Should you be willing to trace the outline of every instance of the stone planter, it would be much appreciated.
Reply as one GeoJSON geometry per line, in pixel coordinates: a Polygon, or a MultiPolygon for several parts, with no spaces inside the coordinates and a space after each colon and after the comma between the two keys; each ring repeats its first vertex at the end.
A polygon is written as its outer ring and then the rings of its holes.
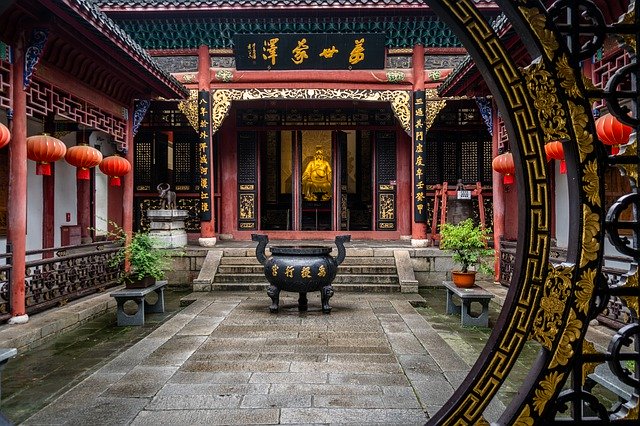
{"type": "Polygon", "coordinates": [[[335,237],[335,243],[338,249],[338,256],[334,259],[330,254],[332,247],[328,246],[270,246],[271,255],[268,259],[265,255],[265,249],[269,238],[265,235],[252,234],[252,240],[259,242],[256,251],[256,257],[264,267],[265,276],[270,284],[267,292],[272,301],[270,308],[271,313],[277,313],[279,306],[279,294],[281,290],[299,293],[298,307],[299,311],[306,311],[308,306],[306,293],[312,291],[321,291],[322,313],[331,313],[329,299],[333,296],[334,291],[331,285],[336,275],[338,265],[344,260],[346,252],[343,243],[350,240],[350,235],[340,236],[335,237]]]}

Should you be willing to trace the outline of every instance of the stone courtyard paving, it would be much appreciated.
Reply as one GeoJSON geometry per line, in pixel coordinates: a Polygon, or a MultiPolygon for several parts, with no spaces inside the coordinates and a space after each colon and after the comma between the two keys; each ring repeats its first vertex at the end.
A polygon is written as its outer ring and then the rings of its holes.
{"type": "MultiPolygon", "coordinates": [[[[279,315],[268,313],[269,299],[261,293],[212,293],[195,296],[195,300],[145,337],[107,363],[56,400],[26,420],[23,424],[222,424],[333,423],[422,424],[446,401],[468,370],[468,363],[451,350],[439,334],[411,304],[411,300],[423,300],[419,295],[337,293],[332,300],[333,312],[329,315],[321,314],[318,294],[310,294],[310,312],[300,314],[296,308],[297,294],[285,293],[279,315]]],[[[500,407],[494,405],[487,417],[492,420],[500,407]]]]}

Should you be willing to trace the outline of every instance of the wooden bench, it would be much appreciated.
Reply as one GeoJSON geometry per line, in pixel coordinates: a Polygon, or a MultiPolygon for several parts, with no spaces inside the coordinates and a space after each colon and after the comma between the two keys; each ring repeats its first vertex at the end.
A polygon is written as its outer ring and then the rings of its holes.
{"type": "Polygon", "coordinates": [[[145,319],[145,313],[164,313],[164,288],[167,284],[166,280],[162,281],[156,281],[155,285],[149,287],[137,289],[123,289],[110,294],[110,296],[115,298],[117,305],[117,326],[138,325],[144,325],[145,319]],[[130,315],[125,312],[124,306],[127,301],[134,301],[137,305],[137,310],[134,314],[130,315]],[[154,291],[157,295],[157,301],[151,305],[144,297],[154,291]]]}
{"type": "Polygon", "coordinates": [[[489,302],[495,296],[478,285],[469,288],[459,288],[451,281],[442,281],[447,290],[446,307],[446,313],[450,315],[461,315],[461,326],[472,326],[487,327],[489,316],[489,302]],[[482,307],[481,313],[476,318],[470,314],[471,302],[478,302],[482,307]],[[453,304],[453,294],[460,298],[461,305],[453,304]]]}

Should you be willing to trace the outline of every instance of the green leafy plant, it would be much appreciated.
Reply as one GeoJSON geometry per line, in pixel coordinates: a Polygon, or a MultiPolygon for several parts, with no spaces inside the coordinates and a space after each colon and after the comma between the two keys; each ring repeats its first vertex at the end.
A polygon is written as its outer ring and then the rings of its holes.
{"type": "Polygon", "coordinates": [[[468,272],[470,267],[474,266],[476,270],[485,273],[492,274],[493,270],[490,266],[486,264],[484,258],[493,254],[493,250],[487,248],[486,244],[490,230],[475,226],[473,220],[469,218],[455,225],[447,223],[443,224],[440,229],[440,248],[444,250],[448,250],[453,252],[452,259],[462,266],[462,272],[468,272]]]}
{"type": "Polygon", "coordinates": [[[164,278],[165,274],[165,270],[168,265],[168,255],[166,250],[159,249],[153,246],[153,241],[150,235],[146,232],[137,232],[133,233],[130,242],[126,244],[126,235],[123,229],[113,223],[115,231],[109,233],[124,244],[112,260],[113,264],[120,264],[128,260],[130,265],[130,271],[121,277],[121,281],[129,281],[140,280],[148,276],[158,279],[164,278]]]}

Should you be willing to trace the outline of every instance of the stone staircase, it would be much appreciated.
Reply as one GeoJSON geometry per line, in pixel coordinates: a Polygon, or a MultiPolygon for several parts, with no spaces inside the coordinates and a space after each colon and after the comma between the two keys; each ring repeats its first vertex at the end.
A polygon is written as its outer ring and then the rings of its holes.
{"type": "MultiPolygon", "coordinates": [[[[347,248],[347,255],[344,261],[339,267],[333,286],[336,291],[353,292],[417,292],[418,285],[414,275],[408,250],[394,249],[368,250],[347,248]]],[[[268,285],[262,266],[255,257],[255,249],[232,249],[213,249],[208,252],[199,275],[193,282],[193,291],[247,291],[264,290],[268,285]]]]}

